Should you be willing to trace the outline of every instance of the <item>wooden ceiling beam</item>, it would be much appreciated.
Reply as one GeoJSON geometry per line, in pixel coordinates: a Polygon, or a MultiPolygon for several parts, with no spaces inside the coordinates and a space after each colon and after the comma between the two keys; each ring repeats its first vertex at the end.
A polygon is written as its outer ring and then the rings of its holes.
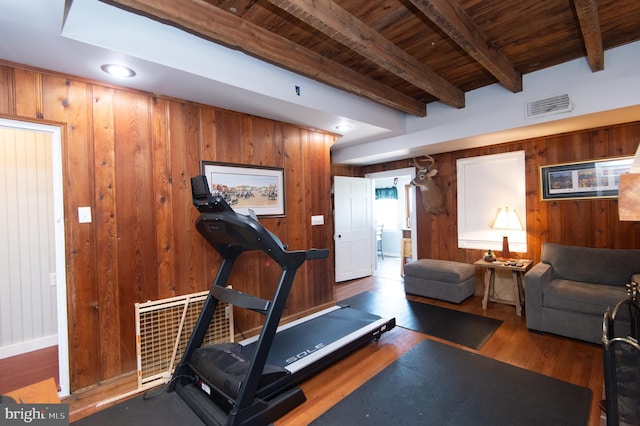
{"type": "Polygon", "coordinates": [[[269,2],[354,51],[388,71],[419,88],[434,96],[446,104],[459,108],[464,107],[464,93],[439,75],[361,21],[356,17],[331,0],[268,0],[269,2]]]}
{"type": "Polygon", "coordinates": [[[100,0],[106,3],[178,27],[198,36],[244,52],[265,61],[301,74],[334,87],[363,97],[396,110],[420,117],[426,116],[426,104],[372,79],[366,77],[357,72],[330,60],[314,52],[219,8],[205,2],[196,0],[184,0],[178,3],[173,0],[100,0]]]}
{"type": "Polygon", "coordinates": [[[522,92],[522,75],[516,71],[513,65],[507,57],[498,50],[490,46],[485,35],[475,24],[471,18],[460,6],[455,0],[410,0],[415,7],[443,31],[475,60],[491,73],[504,86],[513,92],[522,92]]]}
{"type": "Polygon", "coordinates": [[[604,55],[602,37],[599,19],[597,0],[573,0],[574,4],[579,21],[587,55],[587,60],[592,71],[593,72],[604,70],[604,55]]]}

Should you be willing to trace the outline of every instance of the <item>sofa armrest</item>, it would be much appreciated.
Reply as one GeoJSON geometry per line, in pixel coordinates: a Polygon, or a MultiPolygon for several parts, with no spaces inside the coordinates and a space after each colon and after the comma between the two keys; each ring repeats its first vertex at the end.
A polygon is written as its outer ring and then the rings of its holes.
{"type": "Polygon", "coordinates": [[[552,278],[553,269],[550,264],[540,262],[533,266],[525,275],[525,298],[526,320],[527,328],[534,330],[543,330],[543,315],[542,311],[543,305],[543,290],[550,282],[552,278]]]}

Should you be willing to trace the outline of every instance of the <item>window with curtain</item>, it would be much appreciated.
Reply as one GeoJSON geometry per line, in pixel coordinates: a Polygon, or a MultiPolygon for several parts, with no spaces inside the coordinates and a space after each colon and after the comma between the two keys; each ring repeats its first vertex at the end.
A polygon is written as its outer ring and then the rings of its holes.
{"type": "Polygon", "coordinates": [[[380,188],[376,188],[375,191],[375,200],[392,199],[397,200],[398,198],[398,194],[397,189],[394,185],[394,187],[380,188]]]}

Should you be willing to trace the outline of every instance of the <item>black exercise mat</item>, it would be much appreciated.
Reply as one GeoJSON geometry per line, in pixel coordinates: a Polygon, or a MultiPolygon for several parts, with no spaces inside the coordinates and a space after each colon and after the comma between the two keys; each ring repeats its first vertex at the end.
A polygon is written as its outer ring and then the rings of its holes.
{"type": "MultiPolygon", "coordinates": [[[[162,391],[157,397],[145,400],[142,395],[120,402],[116,405],[108,408],[72,423],[75,426],[135,426],[152,425],[157,426],[168,425],[192,426],[205,425],[202,421],[176,392],[167,393],[162,391]]],[[[149,395],[159,394],[159,389],[149,390],[149,395]]]]}
{"type": "Polygon", "coordinates": [[[333,407],[311,424],[316,426],[329,425],[456,425],[472,426],[553,425],[588,425],[591,397],[591,390],[497,361],[435,341],[425,340],[333,407]]]}
{"type": "MultiPolygon", "coordinates": [[[[157,397],[144,400],[142,395],[121,402],[116,405],[73,423],[78,426],[116,426],[161,425],[178,425],[187,426],[204,424],[199,417],[192,411],[176,392],[168,393],[154,389],[149,391],[149,395],[157,395],[157,397]]],[[[337,309],[306,323],[304,327],[293,327],[277,334],[275,340],[278,344],[273,346],[268,359],[270,363],[283,367],[288,364],[287,360],[300,352],[300,348],[312,348],[319,344],[332,342],[371,324],[379,320],[378,316],[355,309],[337,309]],[[289,353],[292,347],[298,349],[293,353],[289,353]]],[[[256,350],[251,343],[248,347],[249,354],[256,350]]]]}
{"type": "Polygon", "coordinates": [[[365,292],[339,302],[343,306],[347,305],[357,309],[384,317],[395,317],[398,326],[420,332],[474,349],[479,349],[502,323],[502,321],[441,307],[408,300],[402,289],[394,291],[388,290],[380,293],[372,292],[365,292]]]}

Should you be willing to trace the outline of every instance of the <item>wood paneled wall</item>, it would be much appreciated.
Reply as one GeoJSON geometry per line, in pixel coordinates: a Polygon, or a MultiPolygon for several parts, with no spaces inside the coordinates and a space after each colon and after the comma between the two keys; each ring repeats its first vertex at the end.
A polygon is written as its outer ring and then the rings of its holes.
{"type": "MultiPolygon", "coordinates": [[[[136,367],[135,350],[134,303],[209,289],[219,262],[218,254],[203,240],[193,226],[198,213],[191,203],[190,177],[199,174],[201,160],[281,167],[285,169],[286,217],[266,218],[260,221],[293,250],[332,247],[330,147],[335,142],[335,136],[243,114],[171,99],[0,62],[0,115],[7,118],[57,124],[63,127],[63,161],[71,387],[72,392],[133,371],[136,367]],[[79,206],[91,206],[94,223],[78,224],[77,211],[79,206]],[[325,225],[310,227],[310,215],[325,215],[325,225]]],[[[332,255],[329,259],[308,262],[298,272],[284,316],[293,316],[333,302],[334,263],[332,255]]],[[[263,253],[245,253],[229,281],[239,290],[270,299],[280,276],[280,268],[263,253]]],[[[262,324],[262,317],[238,312],[236,327],[245,331],[262,324]]]]}
{"type": "MultiPolygon", "coordinates": [[[[427,214],[421,207],[421,193],[417,190],[417,242],[419,258],[430,258],[446,260],[456,260],[471,263],[480,258],[483,250],[459,249],[457,245],[457,177],[456,159],[521,150],[525,151],[526,176],[527,230],[528,253],[516,253],[518,257],[532,259],[538,263],[542,242],[550,242],[591,247],[622,248],[640,248],[640,222],[619,222],[617,199],[606,199],[559,201],[540,201],[540,190],[539,167],[553,164],[634,155],[640,141],[640,122],[631,123],[519,141],[486,147],[457,151],[434,155],[438,172],[435,179],[447,193],[447,212],[436,216],[427,214]]],[[[403,160],[361,167],[352,167],[341,165],[332,166],[333,173],[338,175],[363,176],[369,173],[407,168],[410,160],[403,160]]]]}

